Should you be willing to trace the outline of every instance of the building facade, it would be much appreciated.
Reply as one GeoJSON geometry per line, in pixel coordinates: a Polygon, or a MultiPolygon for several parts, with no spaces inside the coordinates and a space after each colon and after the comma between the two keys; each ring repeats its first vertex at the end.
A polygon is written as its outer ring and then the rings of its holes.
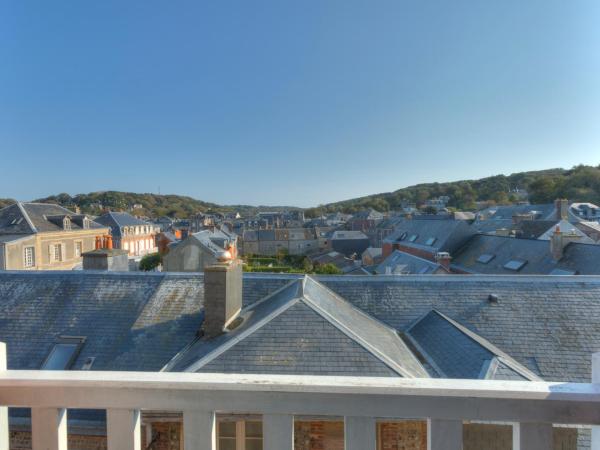
{"type": "Polygon", "coordinates": [[[109,212],[95,219],[100,224],[110,227],[114,248],[122,249],[128,251],[129,256],[136,257],[143,256],[150,253],[154,253],[158,251],[156,243],[156,236],[160,231],[160,227],[154,224],[149,223],[139,219],[127,213],[121,212],[109,212]]]}
{"type": "Polygon", "coordinates": [[[91,220],[86,215],[76,214],[58,205],[38,203],[23,203],[19,202],[0,210],[0,270],[70,270],[82,264],[82,253],[94,249],[97,237],[109,234],[109,229],[91,220]]]}

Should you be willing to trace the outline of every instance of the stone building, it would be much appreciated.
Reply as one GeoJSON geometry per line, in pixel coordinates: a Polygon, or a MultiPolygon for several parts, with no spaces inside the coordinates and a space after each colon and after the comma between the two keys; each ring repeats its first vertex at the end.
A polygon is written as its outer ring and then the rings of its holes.
{"type": "Polygon", "coordinates": [[[237,253],[237,237],[233,234],[216,228],[212,230],[204,230],[190,235],[185,239],[170,245],[169,250],[163,257],[163,271],[172,272],[203,272],[206,267],[217,262],[218,258],[226,251],[233,253],[234,257],[237,253]]]}
{"type": "Polygon", "coordinates": [[[156,243],[156,236],[160,231],[160,227],[156,225],[146,222],[124,212],[109,212],[95,219],[97,223],[110,227],[114,248],[121,249],[128,251],[129,256],[139,257],[150,253],[154,253],[158,251],[156,243]]]}
{"type": "Polygon", "coordinates": [[[74,213],[58,205],[39,203],[23,203],[19,202],[0,210],[0,270],[69,270],[81,264],[82,260],[81,256],[83,252],[94,250],[96,238],[109,233],[109,229],[91,220],[88,216],[74,213]]]}

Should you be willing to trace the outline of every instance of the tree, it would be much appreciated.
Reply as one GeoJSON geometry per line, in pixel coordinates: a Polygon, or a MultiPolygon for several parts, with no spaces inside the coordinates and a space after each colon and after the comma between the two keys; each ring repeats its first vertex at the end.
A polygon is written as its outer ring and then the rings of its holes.
{"type": "Polygon", "coordinates": [[[140,270],[145,271],[151,271],[160,265],[162,261],[159,253],[153,253],[144,256],[141,260],[139,266],[140,270]]]}
{"type": "Polygon", "coordinates": [[[342,274],[342,271],[334,265],[330,263],[329,264],[319,265],[315,267],[314,272],[316,274],[331,274],[333,275],[342,274]]]}

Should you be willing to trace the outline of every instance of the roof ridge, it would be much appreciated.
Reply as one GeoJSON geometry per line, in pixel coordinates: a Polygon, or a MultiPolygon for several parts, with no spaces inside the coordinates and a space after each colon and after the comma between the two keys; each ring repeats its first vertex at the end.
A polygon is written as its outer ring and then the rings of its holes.
{"type": "MultiPolygon", "coordinates": [[[[349,337],[386,365],[401,375],[406,377],[417,378],[417,376],[409,370],[403,367],[397,362],[390,358],[360,335],[340,321],[330,313],[319,306],[310,296],[305,293],[301,298],[308,306],[349,337]]],[[[381,326],[396,337],[401,345],[405,345],[395,329],[373,317],[351,303],[327,287],[307,275],[304,282],[311,281],[343,302],[354,311],[358,312],[362,317],[369,321],[381,326]]],[[[424,373],[427,373],[418,360],[412,351],[408,348],[409,353],[422,369],[424,373]]]]}
{"type": "Polygon", "coordinates": [[[31,220],[28,214],[23,206],[22,202],[16,202],[17,206],[25,219],[32,230],[33,233],[38,233],[37,229],[31,220]]]}

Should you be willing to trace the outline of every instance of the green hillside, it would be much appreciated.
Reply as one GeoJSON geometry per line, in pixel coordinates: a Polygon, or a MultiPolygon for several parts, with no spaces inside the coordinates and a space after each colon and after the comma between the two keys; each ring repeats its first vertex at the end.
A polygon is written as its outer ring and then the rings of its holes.
{"type": "Polygon", "coordinates": [[[449,207],[461,210],[473,210],[477,201],[487,201],[498,204],[508,204],[518,201],[518,197],[510,192],[516,188],[528,191],[530,203],[548,203],[557,198],[567,198],[573,201],[600,203],[600,167],[579,165],[569,170],[561,169],[552,169],[493,176],[476,180],[466,180],[453,182],[421,184],[400,189],[393,192],[379,194],[327,204],[305,210],[308,217],[336,211],[351,213],[368,208],[373,208],[380,211],[386,211],[400,208],[403,203],[415,204],[420,207],[427,199],[446,195],[450,197],[449,207]]]}

